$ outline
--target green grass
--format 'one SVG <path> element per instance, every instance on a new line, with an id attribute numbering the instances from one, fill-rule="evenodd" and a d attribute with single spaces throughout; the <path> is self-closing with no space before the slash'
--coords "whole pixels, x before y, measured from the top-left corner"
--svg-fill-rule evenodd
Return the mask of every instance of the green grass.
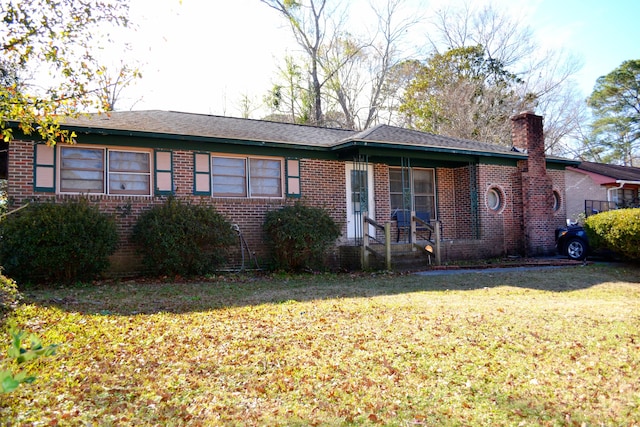
<path id="1" fill-rule="evenodd" d="M 61 343 L 57 356 L 38 360 L 32 367 L 39 380 L 1 397 L 0 418 L 13 425 L 176 426 L 242 425 L 287 426 L 326 425 L 452 426 L 483 425 L 526 426 L 637 425 L 640 418 L 640 268 L 591 265 L 520 273 L 471 273 L 448 276 L 389 275 L 383 274 L 249 277 L 225 275 L 196 283 L 113 283 L 48 290 L 34 289 L 25 292 L 28 301 L 15 313 L 17 326 L 40 335 L 45 343 Z"/>

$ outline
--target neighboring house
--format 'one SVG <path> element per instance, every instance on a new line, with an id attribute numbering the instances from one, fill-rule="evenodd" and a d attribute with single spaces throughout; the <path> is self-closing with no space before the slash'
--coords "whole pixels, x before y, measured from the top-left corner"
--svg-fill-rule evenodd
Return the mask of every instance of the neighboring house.
<path id="1" fill-rule="evenodd" d="M 589 162 L 583 162 L 578 165 L 567 167 L 565 177 L 566 192 L 567 218 L 575 221 L 581 217 L 608 210 L 629 207 L 640 207 L 639 191 L 640 185 L 640 168 Z"/>
<path id="2" fill-rule="evenodd" d="M 261 259 L 268 258 L 268 246 L 264 243 L 262 226 L 266 212 L 298 201 L 326 208 L 343 229 L 332 255 L 333 264 L 345 268 L 358 268 L 360 258 L 354 255 L 363 236 L 362 213 L 381 223 L 396 224 L 393 213 L 403 209 L 429 213 L 432 224 L 440 229 L 442 261 L 512 255 L 536 255 L 554 252 L 554 228 L 565 223 L 565 168 L 578 162 L 545 157 L 541 117 L 527 112 L 513 117 L 514 144 L 512 148 L 452 138 L 383 125 L 360 132 L 245 119 L 162 111 L 131 111 L 88 116 L 66 121 L 64 127 L 75 130 L 78 144 L 50 146 L 18 136 L 8 147 L 8 193 L 12 209 L 31 201 L 68 200 L 85 195 L 102 210 L 116 216 L 121 237 L 118 251 L 112 258 L 112 274 L 128 274 L 139 270 L 139 259 L 128 237 L 139 214 L 171 196 L 213 206 L 240 228 L 249 248 Z"/>

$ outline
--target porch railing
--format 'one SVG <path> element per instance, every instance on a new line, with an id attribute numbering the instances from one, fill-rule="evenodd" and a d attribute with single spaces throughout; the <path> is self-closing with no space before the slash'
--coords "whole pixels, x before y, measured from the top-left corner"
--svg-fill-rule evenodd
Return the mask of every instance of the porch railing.
<path id="1" fill-rule="evenodd" d="M 363 220 L 362 259 L 362 265 L 364 269 L 369 268 L 370 264 L 369 258 L 371 254 L 375 254 L 376 252 L 370 244 L 371 241 L 375 241 L 379 244 L 383 244 L 385 249 L 385 265 L 387 270 L 391 270 L 391 240 L 390 236 L 391 224 L 388 222 L 380 224 L 371 218 L 369 218 L 366 213 L 362 215 Z M 369 225 L 373 226 L 375 230 L 381 230 L 384 234 L 384 241 L 381 241 L 375 237 L 377 233 L 374 232 L 374 236 L 369 234 Z"/>
<path id="2" fill-rule="evenodd" d="M 640 207 L 640 201 L 637 197 L 635 199 L 618 202 L 609 201 L 591 200 L 585 200 L 585 216 L 587 217 L 598 213 L 607 211 L 612 210 L 630 208 L 635 208 Z"/>
<path id="3" fill-rule="evenodd" d="M 441 265 L 441 230 L 440 221 L 435 220 L 425 221 L 415 215 L 415 211 L 412 211 L 410 216 L 411 220 L 410 225 L 410 243 L 413 250 L 422 250 L 426 251 L 429 257 L 434 256 L 435 265 Z M 385 265 L 387 270 L 391 270 L 392 265 L 391 258 L 391 222 L 386 222 L 381 224 L 364 214 L 362 216 L 363 221 L 362 258 L 362 265 L 366 270 L 370 265 L 370 256 L 377 253 L 370 243 L 374 242 L 384 246 L 384 251 Z M 423 228 L 427 228 L 431 233 L 431 238 L 421 241 L 427 245 L 418 244 L 417 237 L 417 233 L 418 223 Z M 373 226 L 375 230 L 383 231 L 384 239 L 383 242 L 376 237 L 377 233 L 374 231 L 373 235 L 369 234 L 369 226 Z"/>
<path id="4" fill-rule="evenodd" d="M 428 252 L 429 256 L 434 255 L 436 265 L 441 265 L 441 253 L 440 249 L 441 243 L 441 232 L 440 221 L 435 220 L 425 221 L 415 215 L 415 211 L 411 211 L 410 243 L 415 247 L 418 247 Z M 431 239 L 426 239 L 430 243 L 423 247 L 417 244 L 417 224 L 419 223 L 431 231 Z"/>
<path id="5" fill-rule="evenodd" d="M 589 200 L 585 200 L 585 216 L 587 217 L 602 212 L 617 209 L 616 203 L 611 201 Z"/>

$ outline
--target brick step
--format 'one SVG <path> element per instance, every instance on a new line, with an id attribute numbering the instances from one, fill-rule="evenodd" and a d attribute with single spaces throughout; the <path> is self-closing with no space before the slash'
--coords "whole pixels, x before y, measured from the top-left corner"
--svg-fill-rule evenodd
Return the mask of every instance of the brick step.
<path id="1" fill-rule="evenodd" d="M 420 249 L 412 250 L 412 245 L 406 244 L 396 244 L 391 246 L 391 258 L 392 268 L 397 271 L 417 270 L 425 268 L 429 266 L 429 258 L 428 253 Z M 385 249 L 384 245 L 371 245 L 376 254 L 375 259 L 375 268 L 384 268 L 384 257 Z M 432 255 L 431 262 L 434 262 Z"/>

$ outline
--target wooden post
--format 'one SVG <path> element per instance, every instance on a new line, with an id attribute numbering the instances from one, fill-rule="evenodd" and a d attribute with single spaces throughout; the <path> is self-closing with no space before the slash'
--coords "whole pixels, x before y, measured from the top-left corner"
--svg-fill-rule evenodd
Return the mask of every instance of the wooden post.
<path id="1" fill-rule="evenodd" d="M 435 262 L 437 266 L 441 266 L 441 246 L 440 225 L 440 221 L 434 221 L 435 243 L 436 249 L 435 258 Z"/>
<path id="2" fill-rule="evenodd" d="M 365 270 L 369 268 L 369 260 L 368 251 L 369 241 L 367 219 L 367 214 L 366 212 L 362 214 L 362 241 L 361 260 L 362 266 Z"/>
<path id="3" fill-rule="evenodd" d="M 384 224 L 385 242 L 385 253 L 386 269 L 390 272 L 392 267 L 391 262 L 391 225 L 389 221 Z"/>
<path id="4" fill-rule="evenodd" d="M 409 242 L 412 248 L 412 250 L 415 250 L 414 245 L 417 241 L 416 230 L 415 211 L 412 210 L 410 213 L 410 242 Z"/>

